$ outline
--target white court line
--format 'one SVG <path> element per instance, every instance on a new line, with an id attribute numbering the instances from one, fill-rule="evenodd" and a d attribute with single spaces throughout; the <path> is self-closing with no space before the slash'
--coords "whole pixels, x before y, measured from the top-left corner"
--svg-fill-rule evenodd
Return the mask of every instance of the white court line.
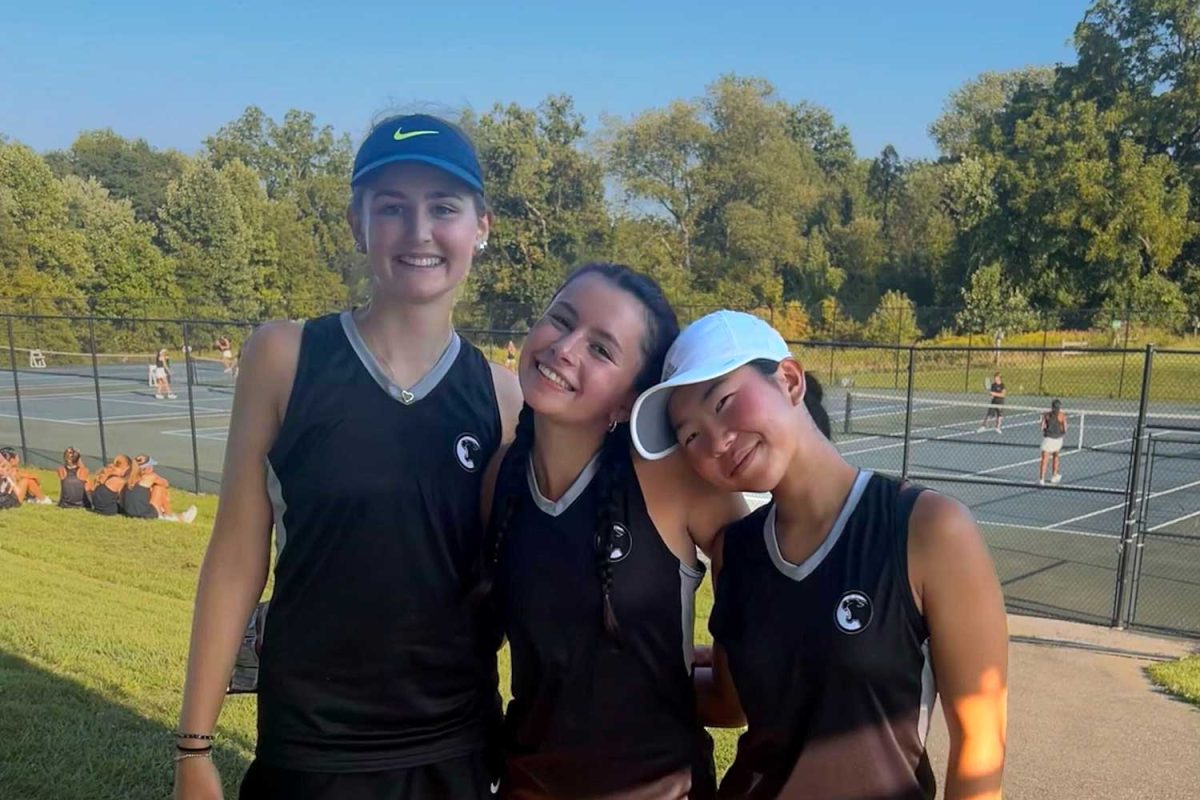
<path id="1" fill-rule="evenodd" d="M 119 403 L 135 405 L 142 405 L 163 408 L 173 408 L 172 402 L 177 403 L 182 405 L 185 401 L 178 400 L 174 401 L 144 400 L 131 400 L 116 398 L 108 398 L 103 400 L 103 404 L 114 403 Z M 196 411 L 229 413 L 229 409 L 216 409 L 198 406 L 194 406 Z"/>
<path id="2" fill-rule="evenodd" d="M 1041 459 L 1040 454 L 1039 457 L 1020 462 L 1013 463 L 990 468 L 969 473 L 975 475 L 987 474 L 1015 467 L 1039 463 Z M 1097 448 L 1105 447 L 1133 441 L 1129 438 L 1116 440 L 1099 444 L 1093 447 Z M 1060 453 L 1060 460 L 1068 456 L 1089 451 L 1076 449 L 1064 453 Z"/>
<path id="3" fill-rule="evenodd" d="M 1121 539 L 1120 534 L 1111 534 L 1065 529 L 1056 529 L 1054 532 L 1059 533 L 1096 538 L 1115 539 Z M 983 520 L 976 520 L 979 525 L 984 525 L 1013 528 L 1032 531 L 1042 531 L 1046 530 L 1045 528 L 1011 523 L 1007 523 Z"/>
<path id="4" fill-rule="evenodd" d="M 168 422 L 172 420 L 185 420 L 189 418 L 186 410 L 179 414 L 151 416 L 104 416 L 104 426 L 110 422 Z M 211 413 L 197 414 L 195 419 L 202 420 L 216 419 L 216 417 L 229 416 L 229 411 L 211 411 Z M 92 424 L 99 421 L 95 419 L 91 419 Z"/>
<path id="5" fill-rule="evenodd" d="M 33 416 L 26 414 L 21 414 L 20 418 L 27 421 L 37 421 L 70 425 L 82 425 L 95 424 L 95 420 L 87 420 L 48 418 Z M 19 419 L 17 414 L 0 413 L 0 418 Z"/>
<path id="6" fill-rule="evenodd" d="M 1200 510 L 1198 510 L 1182 516 L 1159 524 L 1147 529 L 1146 532 L 1149 533 L 1155 532 L 1167 526 L 1179 523 L 1200 515 Z"/>
<path id="7" fill-rule="evenodd" d="M 950 439 L 977 433 L 981 433 L 978 429 L 978 423 L 958 422 L 960 423 L 947 423 L 939 425 L 915 429 L 910 433 L 914 434 L 970 425 L 970 430 L 939 436 L 910 440 L 913 445 Z M 904 442 L 896 442 L 891 444 L 842 453 L 843 457 L 891 449 L 904 446 Z M 1010 429 L 1016 426 L 1033 424 L 1037 421 L 1010 423 L 1004 427 Z M 1011 415 L 1010 420 L 1016 415 Z M 854 440 L 855 442 L 864 440 Z"/>
<path id="8" fill-rule="evenodd" d="M 1042 528 L 1044 530 L 1052 530 L 1060 526 L 1101 514 L 1124 508 L 1127 504 L 1123 502 L 1122 503 L 1065 520 Z M 1158 492 L 1151 493 L 1148 498 L 1150 500 L 1200 485 L 1200 479 L 1180 486 Z"/>

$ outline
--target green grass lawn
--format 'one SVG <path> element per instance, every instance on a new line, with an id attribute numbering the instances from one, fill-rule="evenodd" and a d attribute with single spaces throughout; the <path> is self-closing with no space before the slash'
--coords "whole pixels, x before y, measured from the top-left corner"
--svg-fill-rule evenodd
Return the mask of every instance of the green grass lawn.
<path id="1" fill-rule="evenodd" d="M 1170 662 L 1155 664 L 1149 667 L 1147 671 L 1154 682 L 1171 693 L 1200 707 L 1200 655 L 1194 655 Z"/>
<path id="2" fill-rule="evenodd" d="M 216 508 L 216 498 L 173 491 L 172 503 L 179 510 L 194 502 L 200 513 L 194 525 L 100 517 L 84 512 L 32 505 L 0 513 L 0 751 L 0 797 L 33 800 L 164 798 L 171 784 L 171 737 L 179 708 L 196 578 Z M 227 796 L 232 796 L 253 754 L 255 715 L 253 696 L 229 697 L 219 723 L 216 759 L 225 781 Z M 732 759 L 737 731 L 716 731 L 718 771 L 722 773 Z M 698 599 L 697 642 L 710 642 L 705 625 L 712 593 L 707 580 Z M 57 498 L 59 484 L 53 473 L 40 473 L 47 492 Z M 501 653 L 501 685 L 507 693 L 509 659 Z"/>

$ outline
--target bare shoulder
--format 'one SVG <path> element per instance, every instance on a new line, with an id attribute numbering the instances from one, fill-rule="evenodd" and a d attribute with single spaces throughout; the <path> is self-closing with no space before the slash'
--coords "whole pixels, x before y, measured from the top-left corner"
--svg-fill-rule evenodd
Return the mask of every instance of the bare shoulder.
<path id="1" fill-rule="evenodd" d="M 489 361 L 493 382 L 502 423 L 503 435 L 503 441 L 511 441 L 515 432 L 516 422 L 523 404 L 523 396 L 518 379 L 515 374 L 505 367 Z"/>
<path id="2" fill-rule="evenodd" d="M 253 367 L 269 371 L 290 360 L 293 366 L 298 355 L 302 336 L 303 324 L 287 320 L 279 320 L 265 323 L 255 328 L 244 344 L 240 361 L 240 369 Z"/>
<path id="3" fill-rule="evenodd" d="M 925 491 L 917 498 L 909 522 L 908 549 L 911 575 L 914 579 L 914 588 L 923 585 L 932 577 L 954 573 L 961 576 L 967 576 L 982 570 L 993 574 L 992 562 L 986 544 L 970 511 L 959 501 L 934 491 Z"/>

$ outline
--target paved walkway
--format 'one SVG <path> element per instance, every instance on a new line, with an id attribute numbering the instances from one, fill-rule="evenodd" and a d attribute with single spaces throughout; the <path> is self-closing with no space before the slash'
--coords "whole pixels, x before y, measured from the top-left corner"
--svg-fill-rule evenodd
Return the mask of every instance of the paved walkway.
<path id="1" fill-rule="evenodd" d="M 1010 637 L 1008 754 L 1004 785 L 1007 800 L 1197 800 L 1200 796 L 1200 710 L 1159 692 L 1143 672 L 1154 661 L 1200 651 L 1200 642 L 1166 639 L 1053 620 L 1009 616 Z M 940 707 L 935 714 L 928 747 L 940 782 L 945 774 L 947 735 Z"/>

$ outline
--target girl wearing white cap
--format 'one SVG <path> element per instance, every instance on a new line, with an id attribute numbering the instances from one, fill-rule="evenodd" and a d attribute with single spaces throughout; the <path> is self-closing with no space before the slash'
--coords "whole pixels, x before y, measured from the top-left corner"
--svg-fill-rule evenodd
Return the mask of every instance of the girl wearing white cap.
<path id="1" fill-rule="evenodd" d="M 951 741 L 945 798 L 1000 798 L 1005 739 L 1007 640 L 1003 598 L 985 545 L 967 509 L 948 497 L 850 466 L 832 445 L 818 381 L 803 371 L 778 333 L 751 315 L 720 311 L 703 318 L 683 332 L 667 356 L 662 383 L 641 395 L 632 413 L 634 444 L 645 458 L 662 458 L 679 446 L 696 471 L 719 489 L 772 493 L 772 501 L 724 531 L 711 627 L 718 654 L 726 658 L 749 726 L 718 795 L 724 798 L 934 798 L 935 782 L 925 750 L 925 738 L 936 693 L 941 694 Z"/>
<path id="2" fill-rule="evenodd" d="M 693 668 L 694 594 L 705 572 L 696 549 L 710 550 L 717 530 L 746 513 L 741 495 L 716 490 L 699 479 L 681 457 L 651 463 L 634 457 L 626 423 L 635 398 L 659 375 L 663 357 L 678 331 L 675 315 L 654 281 L 621 265 L 587 264 L 574 272 L 524 339 L 517 371 L 526 401 L 512 446 L 497 455 L 484 484 L 492 522 L 484 564 L 500 634 L 508 638 L 512 660 L 512 700 L 506 713 L 501 796 L 515 798 L 609 798 L 663 800 L 711 798 L 716 790 L 710 743 L 701 723 L 739 725 L 736 704 L 712 692 L 711 670 Z"/>

